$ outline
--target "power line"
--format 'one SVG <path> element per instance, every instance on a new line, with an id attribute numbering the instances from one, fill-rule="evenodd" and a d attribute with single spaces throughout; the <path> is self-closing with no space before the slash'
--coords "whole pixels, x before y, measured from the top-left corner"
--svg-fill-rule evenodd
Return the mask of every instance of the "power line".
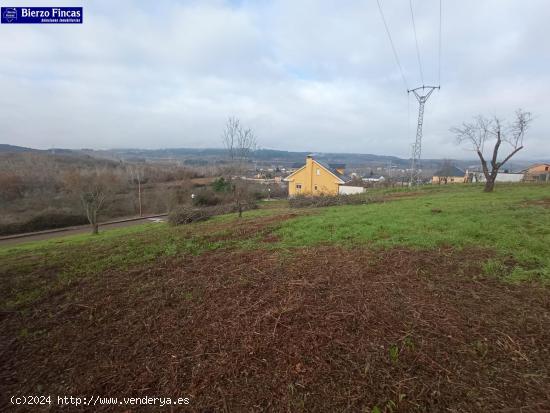
<path id="1" fill-rule="evenodd" d="M 410 141 L 410 128 L 411 123 L 410 120 L 410 93 L 407 93 L 407 141 Z"/>
<path id="2" fill-rule="evenodd" d="M 439 30 L 438 59 L 438 85 L 442 84 L 441 83 L 441 59 L 442 39 L 442 0 L 439 0 Z"/>
<path id="3" fill-rule="evenodd" d="M 412 4 L 412 0 L 409 0 L 410 10 L 415 40 L 416 50 L 422 84 L 422 86 L 409 90 L 396 49 L 379 0 L 377 0 L 377 5 L 391 45 L 397 65 L 399 69 L 408 94 L 413 93 L 419 103 L 419 109 L 416 136 L 415 142 L 412 146 L 410 185 L 416 185 L 420 180 L 420 164 L 422 145 L 424 110 L 425 104 L 433 92 L 440 89 L 441 70 L 442 28 L 442 0 L 439 0 L 439 29 L 438 52 L 438 86 L 425 86 L 424 81 L 423 71 L 414 16 L 414 12 Z M 410 97 L 408 97 L 407 108 L 408 125 L 407 126 L 407 135 L 409 138 L 410 130 Z"/>
<path id="4" fill-rule="evenodd" d="M 398 55 L 395 47 L 385 18 L 381 7 L 380 0 L 377 0 L 377 2 L 380 14 L 389 40 L 391 45 L 396 62 L 406 89 L 409 90 L 408 86 Z"/>
<path id="5" fill-rule="evenodd" d="M 420 54 L 418 41 L 416 28 L 413 9 L 412 2 L 412 0 L 409 0 L 410 10 L 412 23 L 414 34 L 416 49 L 417 58 L 419 66 L 421 79 L 422 84 L 424 85 L 423 71 L 422 66 Z"/>

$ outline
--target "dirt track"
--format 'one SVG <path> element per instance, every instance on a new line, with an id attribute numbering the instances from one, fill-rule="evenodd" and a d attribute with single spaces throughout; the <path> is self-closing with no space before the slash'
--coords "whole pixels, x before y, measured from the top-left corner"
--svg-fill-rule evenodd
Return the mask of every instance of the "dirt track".
<path id="1" fill-rule="evenodd" d="M 550 411 L 550 298 L 548 288 L 535 285 L 511 285 L 483 277 L 478 262 L 491 256 L 490 251 L 415 251 L 400 249 L 378 252 L 363 249 L 347 250 L 330 247 L 298 250 L 291 254 L 264 251 L 248 252 L 220 251 L 159 262 L 154 266 L 81 279 L 55 295 L 35 304 L 32 311 L 3 313 L 1 320 L 2 332 L 15 340 L 1 340 L 0 349 L 3 368 L 0 374 L 1 394 L 33 392 L 40 386 L 45 394 L 96 394 L 118 396 L 161 395 L 192 398 L 190 411 L 212 412 L 217 411 L 369 411 L 375 406 L 390 411 Z M 36 276 L 52 277 L 56 268 L 38 270 Z"/>

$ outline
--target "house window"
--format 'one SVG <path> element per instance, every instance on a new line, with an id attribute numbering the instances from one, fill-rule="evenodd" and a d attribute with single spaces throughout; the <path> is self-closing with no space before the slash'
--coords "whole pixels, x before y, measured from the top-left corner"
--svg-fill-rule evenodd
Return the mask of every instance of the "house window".
<path id="1" fill-rule="evenodd" d="M 315 191 L 319 190 L 318 189 L 317 185 L 314 186 Z"/>
<path id="2" fill-rule="evenodd" d="M 316 175 L 318 175 L 319 177 L 320 173 L 320 169 L 317 169 L 316 171 Z"/>
<path id="3" fill-rule="evenodd" d="M 301 184 L 296 184 L 296 190 L 299 190 L 297 191 L 301 190 L 302 186 Z"/>

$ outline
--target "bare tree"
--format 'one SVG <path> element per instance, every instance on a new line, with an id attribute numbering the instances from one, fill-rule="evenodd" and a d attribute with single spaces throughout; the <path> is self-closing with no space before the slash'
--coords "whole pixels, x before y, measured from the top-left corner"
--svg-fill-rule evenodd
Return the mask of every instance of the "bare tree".
<path id="1" fill-rule="evenodd" d="M 245 163 L 249 160 L 251 155 L 254 150 L 256 150 L 257 144 L 256 138 L 254 132 L 249 128 L 245 129 L 241 127 L 237 136 L 237 148 L 236 146 L 237 154 L 237 159 L 239 163 L 240 168 L 242 169 Z"/>
<path id="2" fill-rule="evenodd" d="M 92 228 L 92 234 L 98 234 L 98 214 L 104 208 L 106 200 L 114 192 L 118 179 L 116 175 L 111 172 L 103 170 L 96 170 L 89 172 L 75 171 L 65 176 L 65 184 L 67 189 L 77 195 L 80 200 L 89 222 Z"/>
<path id="3" fill-rule="evenodd" d="M 469 123 L 464 122 L 461 127 L 454 127 L 450 129 L 456 136 L 458 144 L 466 142 L 477 154 L 480 159 L 483 172 L 486 179 L 484 192 L 492 192 L 494 188 L 496 178 L 500 168 L 519 151 L 523 148 L 524 135 L 532 120 L 531 113 L 518 109 L 515 114 L 516 118 L 511 124 L 504 125 L 502 120 L 496 117 L 491 118 L 487 118 L 481 115 L 476 117 L 473 122 Z M 511 152 L 499 161 L 498 156 L 499 151 L 503 142 L 511 146 Z M 491 154 L 491 159 L 487 161 L 484 154 L 485 148 L 490 149 L 489 142 L 495 141 Z"/>
<path id="4" fill-rule="evenodd" d="M 248 181 L 244 179 L 238 177 L 233 179 L 231 183 L 231 188 L 232 202 L 234 206 L 239 218 L 243 217 L 242 216 L 243 212 L 253 207 L 257 200 L 260 192 L 255 186 Z"/>
<path id="5" fill-rule="evenodd" d="M 229 117 L 222 135 L 223 143 L 231 163 L 229 170 L 230 175 L 226 178 L 231 183 L 233 194 L 233 199 L 238 212 L 238 216 L 241 217 L 244 207 L 248 201 L 249 195 L 248 187 L 242 179 L 236 179 L 231 175 L 236 172 L 242 172 L 246 163 L 257 146 L 257 141 L 254 133 L 252 129 L 243 127 L 239 119 L 233 117 Z"/>
<path id="6" fill-rule="evenodd" d="M 231 163 L 233 163 L 236 157 L 236 150 L 239 132 L 241 129 L 240 121 L 235 117 L 229 117 L 222 135 L 222 141 L 224 146 L 226 150 Z"/>
<path id="7" fill-rule="evenodd" d="M 225 148 L 231 164 L 231 169 L 235 169 L 241 171 L 244 165 L 249 159 L 252 153 L 257 148 L 257 141 L 254 133 L 252 129 L 243 127 L 239 119 L 235 117 L 229 117 L 222 135 L 222 141 Z"/>
<path id="8" fill-rule="evenodd" d="M 24 183 L 20 176 L 14 173 L 8 172 L 0 172 L 0 188 L 2 189 L 0 192 L 0 201 L 13 201 L 23 197 L 25 188 Z"/>
<path id="9" fill-rule="evenodd" d="M 238 179 L 233 182 L 233 196 L 236 208 L 238 213 L 238 217 L 241 218 L 246 201 L 247 193 L 248 193 L 247 189 L 248 189 L 244 182 L 242 180 Z"/>

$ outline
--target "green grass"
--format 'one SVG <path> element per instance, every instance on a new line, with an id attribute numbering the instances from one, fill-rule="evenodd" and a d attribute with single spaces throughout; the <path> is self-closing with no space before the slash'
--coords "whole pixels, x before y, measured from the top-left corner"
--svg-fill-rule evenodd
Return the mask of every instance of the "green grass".
<path id="1" fill-rule="evenodd" d="M 416 248 L 435 248 L 443 246 L 451 246 L 457 248 L 471 247 L 492 248 L 502 256 L 513 257 L 518 263 L 505 275 L 511 279 L 539 278 L 550 279 L 550 210 L 539 205 L 530 205 L 526 201 L 539 199 L 550 196 L 550 186 L 507 185 L 499 187 L 495 193 L 484 193 L 476 186 L 435 187 L 421 192 L 421 196 L 368 205 L 357 205 L 325 208 L 320 214 L 306 216 L 284 222 L 278 232 L 282 239 L 281 245 L 287 248 L 325 244 L 355 245 L 362 244 L 374 247 L 387 247 L 404 246 Z"/>
<path id="2" fill-rule="evenodd" d="M 0 294 L 3 298 L 0 309 L 10 310 L 16 307 L 23 306 L 54 292 L 61 290 L 82 277 L 102 275 L 109 270 L 127 270 L 134 267 L 152 264 L 159 260 L 187 254 L 197 255 L 206 251 L 221 248 L 250 248 L 257 244 L 249 239 L 240 240 L 231 238 L 221 241 L 213 241 L 204 234 L 217 235 L 216 227 L 239 220 L 235 213 L 215 217 L 208 221 L 185 226 L 173 227 L 163 223 L 149 223 L 103 231 L 97 235 L 85 234 L 74 235 L 41 241 L 37 241 L 0 248 Z M 240 222 L 253 221 L 258 218 L 275 214 L 281 212 L 280 208 L 254 210 L 245 212 Z"/>
<path id="3" fill-rule="evenodd" d="M 402 192 L 415 192 L 417 196 L 399 198 L 388 202 L 314 209 L 293 219 L 282 221 L 274 232 L 280 237 L 278 242 L 266 244 L 261 242 L 261 235 L 215 241 L 205 234 L 216 234 L 220 225 L 221 233 L 232 232 L 230 224 L 238 219 L 235 213 L 213 218 L 209 221 L 178 227 L 152 223 L 110 230 L 95 236 L 86 234 L 65 237 L 0 248 L 0 293 L 4 309 L 19 308 L 60 290 L 86 276 L 101 276 L 109 270 L 127 270 L 134 267 L 151 265 L 160 260 L 222 248 L 236 248 L 247 249 L 272 248 L 288 253 L 297 247 L 331 244 L 346 247 L 360 245 L 376 248 L 404 247 L 430 249 L 446 246 L 457 248 L 485 248 L 495 251 L 495 257 L 482 265 L 486 274 L 512 281 L 529 280 L 550 281 L 550 208 L 527 202 L 550 197 L 550 187 L 542 185 L 500 185 L 494 193 L 485 194 L 479 186 L 431 186 L 411 191 L 404 189 L 370 191 L 374 195 L 390 195 Z M 285 201 L 246 212 L 241 222 L 253 222 L 258 218 L 288 212 Z"/>

